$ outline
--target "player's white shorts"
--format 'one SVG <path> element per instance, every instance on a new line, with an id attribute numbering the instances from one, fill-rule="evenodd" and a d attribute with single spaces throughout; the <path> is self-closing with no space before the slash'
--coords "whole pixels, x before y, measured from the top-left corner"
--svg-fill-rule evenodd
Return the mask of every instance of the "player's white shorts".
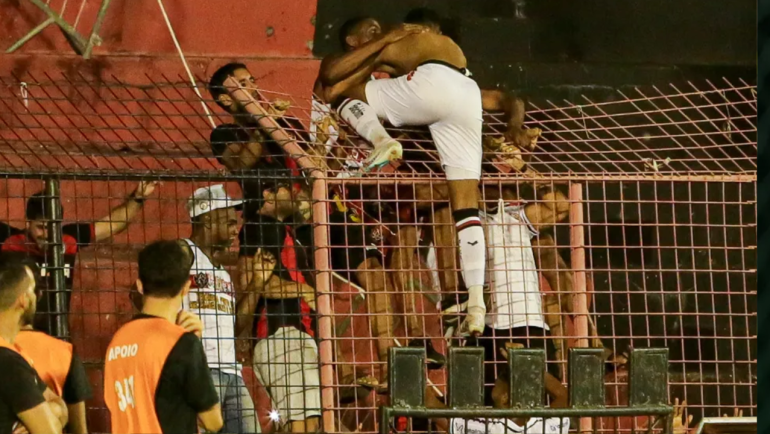
<path id="1" fill-rule="evenodd" d="M 282 327 L 276 333 L 265 339 L 261 340 L 255 345 L 253 363 L 254 371 L 259 381 L 268 392 L 271 398 L 273 408 L 280 416 L 279 427 L 290 421 L 298 421 L 321 415 L 320 376 L 317 344 L 311 336 L 293 327 Z"/>
<path id="2" fill-rule="evenodd" d="M 448 180 L 480 179 L 482 156 L 482 111 L 481 92 L 476 82 L 453 67 L 438 63 L 426 63 L 407 75 L 392 79 L 384 79 L 369 81 L 366 86 L 366 96 L 369 104 L 376 112 L 379 118 L 387 120 L 395 127 L 407 125 L 414 126 L 428 125 L 442 162 Z"/>

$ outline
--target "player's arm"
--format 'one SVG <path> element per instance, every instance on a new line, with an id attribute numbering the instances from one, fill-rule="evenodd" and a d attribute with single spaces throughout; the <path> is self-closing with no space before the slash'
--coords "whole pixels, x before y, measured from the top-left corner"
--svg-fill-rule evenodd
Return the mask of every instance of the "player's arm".
<path id="1" fill-rule="evenodd" d="M 107 216 L 94 223 L 94 241 L 97 242 L 107 239 L 125 230 L 130 222 L 137 214 L 142 207 L 143 200 L 154 191 L 158 183 L 154 181 L 150 182 L 141 181 L 135 190 L 126 202 L 112 210 Z"/>
<path id="2" fill-rule="evenodd" d="M 387 46 L 392 43 L 400 40 L 409 35 L 424 32 L 424 28 L 420 26 L 408 25 L 403 25 L 380 38 L 369 42 L 354 50 L 340 55 L 332 56 L 327 56 L 321 63 L 319 74 L 319 79 L 324 85 L 329 86 L 333 85 L 355 73 Z"/>

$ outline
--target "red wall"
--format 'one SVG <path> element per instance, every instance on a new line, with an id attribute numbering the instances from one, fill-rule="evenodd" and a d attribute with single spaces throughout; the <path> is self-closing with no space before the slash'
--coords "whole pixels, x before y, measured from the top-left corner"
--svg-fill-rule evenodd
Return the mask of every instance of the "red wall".
<path id="1" fill-rule="evenodd" d="M 40 137 L 43 133 L 29 128 L 38 121 L 50 132 L 60 120 L 52 116 L 46 119 L 25 117 L 23 107 L 8 95 L 18 95 L 20 82 L 79 81 L 85 78 L 98 89 L 100 84 L 113 84 L 118 81 L 133 86 L 167 82 L 189 83 L 156 0 L 112 0 L 101 31 L 102 44 L 94 48 L 92 59 L 86 61 L 72 50 L 56 26 L 51 26 L 13 54 L 0 53 L 0 94 L 3 100 L 0 117 L 0 145 L 6 148 L 0 165 L 20 168 L 54 165 L 52 158 L 24 159 L 7 155 L 22 141 Z M 164 0 L 164 5 L 193 74 L 204 81 L 222 64 L 234 60 L 245 62 L 263 89 L 287 93 L 298 100 L 308 100 L 319 64 L 312 56 L 315 2 L 309 0 Z M 87 249 L 80 255 L 73 295 L 71 325 L 74 341 L 85 362 L 99 363 L 113 331 L 131 315 L 126 291 L 135 277 L 134 254 L 139 246 L 154 239 L 184 237 L 189 231 L 183 205 L 195 185 L 188 183 L 169 183 L 159 189 L 156 201 L 148 201 L 144 211 L 126 233 L 116 236 L 113 242 Z M 135 187 L 131 182 L 62 182 L 65 219 L 89 221 L 104 215 Z M 5 0 L 0 3 L 0 52 L 4 50 L 46 18 L 45 14 L 27 0 Z M 24 198 L 42 189 L 42 181 L 34 180 L 0 182 L 0 218 L 17 226 L 23 225 Z M 70 110 L 104 113 L 109 93 L 95 92 L 94 98 L 70 98 L 66 108 L 44 101 L 33 107 L 42 112 L 65 113 Z M 95 20 L 100 0 L 87 0 L 76 29 L 87 37 Z M 55 167 L 79 164 L 95 168 L 112 166 L 117 160 L 76 158 L 57 163 Z M 92 431 L 109 431 L 105 410 L 93 409 L 89 416 Z M 101 371 L 89 369 L 96 396 L 88 407 L 102 407 Z M 71 24 L 75 22 L 82 0 L 69 0 L 63 17 Z M 58 131 L 53 131 L 54 140 L 65 149 L 73 144 Z M 81 129 L 88 121 L 80 117 L 59 123 Z M 206 141 L 207 129 L 204 123 L 194 142 Z M 265 391 L 257 391 L 261 409 L 268 406 Z M 202 162 L 176 161 L 182 167 L 201 167 Z M 50 0 L 51 7 L 59 12 L 65 0 Z M 95 135 L 91 130 L 73 139 L 87 141 Z M 41 93 L 30 86 L 31 97 L 41 98 Z M 140 103 L 132 107 L 130 102 L 125 108 L 138 111 Z M 239 196 L 238 188 L 233 185 L 227 189 Z M 114 140 L 119 144 L 122 132 L 118 131 Z M 166 118 L 163 128 L 174 128 Z M 115 123 L 115 118 L 104 120 L 105 124 Z M 147 141 L 163 140 L 147 136 Z"/>

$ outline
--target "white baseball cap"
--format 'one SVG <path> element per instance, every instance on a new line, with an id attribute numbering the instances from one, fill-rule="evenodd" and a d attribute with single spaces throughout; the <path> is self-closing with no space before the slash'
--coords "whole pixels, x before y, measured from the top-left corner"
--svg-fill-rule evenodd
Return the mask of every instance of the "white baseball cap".
<path id="1" fill-rule="evenodd" d="M 226 192 L 222 184 L 197 189 L 189 199 L 186 206 L 191 219 L 200 215 L 208 213 L 217 209 L 237 207 L 241 206 L 244 201 L 232 199 Z"/>

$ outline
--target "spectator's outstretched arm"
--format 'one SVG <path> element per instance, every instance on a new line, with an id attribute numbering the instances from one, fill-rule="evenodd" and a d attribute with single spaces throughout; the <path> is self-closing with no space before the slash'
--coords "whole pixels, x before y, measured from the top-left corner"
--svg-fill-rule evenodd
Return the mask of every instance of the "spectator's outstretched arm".
<path id="1" fill-rule="evenodd" d="M 152 194 L 158 184 L 158 181 L 141 181 L 136 189 L 125 203 L 112 210 L 109 215 L 94 223 L 94 241 L 97 242 L 107 239 L 125 230 L 131 221 L 143 206 L 143 202 L 148 196 Z"/>
<path id="2" fill-rule="evenodd" d="M 85 401 L 67 405 L 69 420 L 67 427 L 69 432 L 73 434 L 88 434 L 87 426 Z"/>
<path id="3" fill-rule="evenodd" d="M 21 423 L 30 434 L 58 434 L 62 433 L 63 426 L 58 417 L 54 413 L 53 407 L 46 402 L 39 405 L 33 408 L 20 413 L 17 416 Z"/>

